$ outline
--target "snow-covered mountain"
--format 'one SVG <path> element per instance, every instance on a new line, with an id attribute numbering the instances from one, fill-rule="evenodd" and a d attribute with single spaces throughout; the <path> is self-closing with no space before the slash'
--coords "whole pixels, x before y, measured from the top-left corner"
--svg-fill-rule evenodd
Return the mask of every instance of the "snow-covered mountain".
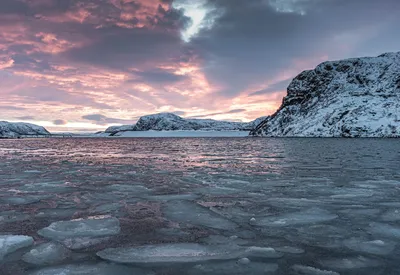
<path id="1" fill-rule="evenodd" d="M 121 126 L 112 126 L 106 129 L 105 133 L 114 134 L 119 132 L 134 131 L 135 131 L 135 125 L 123 125 Z"/>
<path id="2" fill-rule="evenodd" d="M 4 121 L 0 121 L 0 138 L 14 138 L 32 136 L 46 136 L 51 135 L 44 127 L 33 124 L 25 123 L 13 123 Z"/>
<path id="3" fill-rule="evenodd" d="M 264 117 L 248 123 L 238 122 L 219 121 L 210 119 L 186 119 L 172 113 L 161 113 L 157 114 L 149 115 L 141 117 L 135 125 L 111 126 L 104 132 L 113 135 L 115 135 L 121 132 L 134 131 L 178 131 L 176 130 L 185 131 L 195 131 L 199 130 L 204 131 L 250 131 L 262 121 L 266 118 Z"/>
<path id="4" fill-rule="evenodd" d="M 326 62 L 319 65 L 313 70 L 303 72 L 292 81 L 287 90 L 287 95 L 278 111 L 260 124 L 249 134 L 254 136 L 319 137 L 400 137 L 400 52 L 396 53 L 387 53 L 376 57 L 347 59 L 340 61 Z"/>

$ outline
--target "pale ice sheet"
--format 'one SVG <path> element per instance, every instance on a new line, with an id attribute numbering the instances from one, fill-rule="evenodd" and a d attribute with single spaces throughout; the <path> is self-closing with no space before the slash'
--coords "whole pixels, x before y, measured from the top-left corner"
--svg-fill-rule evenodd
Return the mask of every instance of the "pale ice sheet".
<path id="1" fill-rule="evenodd" d="M 104 250 L 97 253 L 98 256 L 106 260 L 118 263 L 125 263 L 154 266 L 156 265 L 194 263 L 198 263 L 219 260 L 227 260 L 239 258 L 244 254 L 244 250 L 236 246 L 209 246 L 192 243 L 180 243 L 176 244 L 152 245 L 128 248 L 113 248 Z"/>

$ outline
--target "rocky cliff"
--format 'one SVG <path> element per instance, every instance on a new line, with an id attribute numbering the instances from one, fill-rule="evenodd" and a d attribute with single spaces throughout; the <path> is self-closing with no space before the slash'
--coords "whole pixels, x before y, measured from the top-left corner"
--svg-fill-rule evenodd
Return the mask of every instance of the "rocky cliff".
<path id="1" fill-rule="evenodd" d="M 377 57 L 356 58 L 339 61 L 326 62 L 319 65 L 313 70 L 303 72 L 292 81 L 287 90 L 287 96 L 283 99 L 283 103 L 276 113 L 266 119 L 249 134 L 254 136 L 285 137 L 400 137 L 400 52 L 383 54 Z"/>

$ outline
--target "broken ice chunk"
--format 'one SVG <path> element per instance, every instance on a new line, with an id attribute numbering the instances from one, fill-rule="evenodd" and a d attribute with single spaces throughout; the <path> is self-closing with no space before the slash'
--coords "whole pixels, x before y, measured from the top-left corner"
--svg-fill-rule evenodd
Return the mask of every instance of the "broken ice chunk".
<path id="1" fill-rule="evenodd" d="M 2 260 L 5 256 L 18 250 L 33 245 L 34 241 L 32 237 L 19 235 L 0 235 L 0 260 Z"/>
<path id="2" fill-rule="evenodd" d="M 369 232 L 375 235 L 384 236 L 386 237 L 400 239 L 400 228 L 386 224 L 380 223 L 371 223 L 370 225 Z"/>
<path id="3" fill-rule="evenodd" d="M 140 264 L 144 265 L 146 264 L 154 266 L 155 265 L 194 263 L 198 263 L 213 260 L 222 260 L 237 259 L 244 255 L 244 251 L 242 248 L 235 246 L 208 246 L 192 243 L 180 243 L 176 244 L 170 244 L 152 245 L 128 248 L 116 248 L 106 249 L 97 253 L 98 256 L 102 259 L 118 263 Z"/>
<path id="4" fill-rule="evenodd" d="M 363 252 L 371 254 L 380 255 L 389 255 L 395 249 L 396 243 L 394 242 L 383 241 L 381 240 L 367 241 L 356 239 L 351 239 L 344 242 L 345 246 L 352 250 L 359 252 Z"/>
<path id="5" fill-rule="evenodd" d="M 308 224 L 317 223 L 329 221 L 337 218 L 337 215 L 331 213 L 323 209 L 317 208 L 310 208 L 312 209 L 304 210 L 299 212 L 289 213 L 278 216 L 271 216 L 260 219 L 258 219 L 253 223 L 259 226 L 280 227 L 286 226 Z"/>
<path id="6" fill-rule="evenodd" d="M 229 230 L 234 230 L 237 226 L 236 224 L 230 221 L 225 219 L 206 208 L 194 203 L 186 201 L 172 201 L 167 203 L 167 205 L 164 211 L 165 216 L 170 220 L 182 223 L 186 223 L 195 225 L 208 227 L 216 229 Z"/>
<path id="7" fill-rule="evenodd" d="M 284 255 L 282 254 L 284 253 L 278 252 L 273 248 L 267 247 L 258 247 L 252 246 L 254 247 L 249 247 L 246 249 L 246 253 L 247 257 L 253 258 L 280 258 Z"/>
<path id="8" fill-rule="evenodd" d="M 189 270 L 189 275 L 229 275 L 233 274 L 238 275 L 261 275 L 274 274 L 278 269 L 278 264 L 266 263 L 250 262 L 246 264 L 242 264 L 236 261 L 228 261 L 230 262 L 214 263 L 202 264 L 196 265 L 193 269 Z"/>
<path id="9" fill-rule="evenodd" d="M 298 265 L 294 265 L 292 268 L 297 274 L 302 275 L 340 275 L 339 273 L 332 271 L 318 269 L 314 267 Z"/>
<path id="10" fill-rule="evenodd" d="M 303 254 L 305 252 L 304 249 L 300 248 L 293 247 L 287 246 L 282 246 L 284 247 L 279 247 L 275 249 L 276 251 L 290 254 Z"/>
<path id="11" fill-rule="evenodd" d="M 381 218 L 383 221 L 388 222 L 400 221 L 400 210 L 396 209 L 392 209 L 384 213 Z"/>
<path id="12" fill-rule="evenodd" d="M 3 201 L 5 203 L 13 205 L 26 205 L 35 203 L 41 201 L 41 200 L 49 198 L 51 196 L 44 196 L 46 195 L 40 196 L 34 196 L 27 195 L 23 196 L 19 196 L 21 197 L 15 196 L 4 198 L 2 198 L 1 201 Z"/>
<path id="13" fill-rule="evenodd" d="M 22 260 L 28 263 L 35 265 L 48 265 L 57 264 L 62 262 L 70 256 L 70 251 L 60 244 L 54 243 L 45 243 L 37 246 L 32 249 L 27 253 L 23 255 Z"/>
<path id="14" fill-rule="evenodd" d="M 0 224 L 3 223 L 9 223 L 23 221 L 29 219 L 29 215 L 24 213 L 21 213 L 17 211 L 11 210 L 13 211 L 8 211 L 0 212 Z"/>
<path id="15" fill-rule="evenodd" d="M 69 238 L 90 237 L 101 237 L 115 235 L 119 233 L 120 229 L 119 220 L 115 218 L 94 218 L 90 219 L 86 219 L 66 221 L 54 222 L 49 226 L 38 231 L 38 234 L 46 238 L 54 240 L 64 240 Z"/>
<path id="16" fill-rule="evenodd" d="M 95 237 L 78 237 L 74 238 L 70 238 L 62 240 L 59 240 L 63 245 L 72 250 L 78 250 L 86 248 L 97 245 L 104 242 L 109 240 L 111 238 L 109 237 L 101 237 L 103 238 Z"/>
<path id="17" fill-rule="evenodd" d="M 111 264 L 101 263 L 99 264 L 87 264 L 73 265 L 73 264 L 61 266 L 44 268 L 33 272 L 29 273 L 29 275 L 82 275 L 154 275 L 153 272 L 133 267 L 121 266 Z"/>
<path id="18" fill-rule="evenodd" d="M 360 256 L 359 257 L 343 258 L 338 258 L 323 260 L 320 262 L 322 266 L 329 268 L 340 270 L 352 269 L 356 269 L 372 267 L 376 267 L 381 265 L 381 262 L 368 258 Z"/>

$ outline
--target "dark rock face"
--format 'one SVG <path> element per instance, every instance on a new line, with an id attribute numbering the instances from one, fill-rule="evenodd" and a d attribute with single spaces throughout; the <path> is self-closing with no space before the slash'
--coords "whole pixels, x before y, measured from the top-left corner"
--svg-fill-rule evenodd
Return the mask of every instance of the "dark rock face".
<path id="1" fill-rule="evenodd" d="M 257 126 L 250 134 L 254 136 L 299 137 L 400 137 L 400 53 L 388 53 L 374 58 L 359 58 L 322 63 L 313 70 L 302 72 L 292 81 L 287 90 L 287 94 L 277 112 Z"/>

